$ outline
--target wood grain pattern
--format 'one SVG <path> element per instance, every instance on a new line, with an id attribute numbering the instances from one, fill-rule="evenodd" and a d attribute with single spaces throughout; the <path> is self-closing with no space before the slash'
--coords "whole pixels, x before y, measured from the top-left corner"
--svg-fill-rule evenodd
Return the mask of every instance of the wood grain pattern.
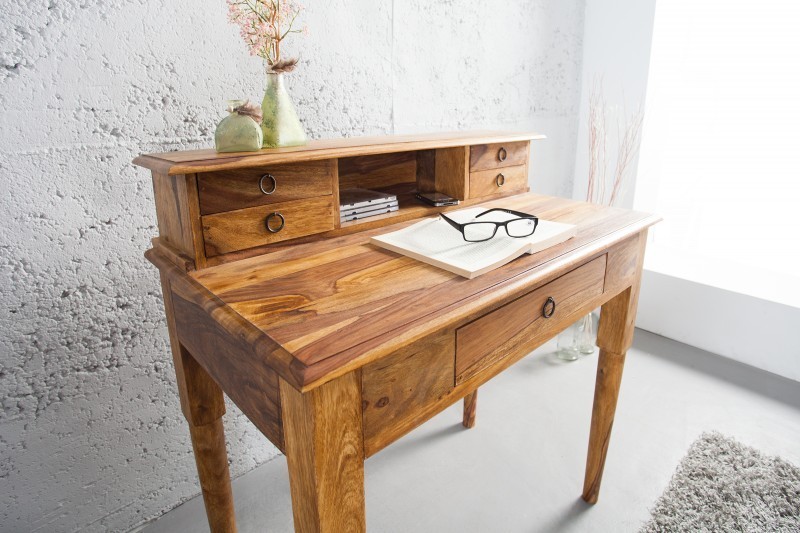
<path id="1" fill-rule="evenodd" d="M 207 424 L 222 417 L 226 411 L 221 389 L 218 385 L 196 361 L 180 343 L 175 320 L 175 312 L 173 307 L 171 286 L 167 273 L 161 273 L 160 277 L 167 325 L 170 344 L 181 408 L 185 418 L 191 425 L 202 425 Z"/>
<path id="2" fill-rule="evenodd" d="M 590 433 L 589 448 L 582 496 L 585 501 L 592 504 L 597 502 L 614 419 L 615 412 L 626 354 L 618 354 L 601 348 L 599 355 Z"/>
<path id="3" fill-rule="evenodd" d="M 307 393 L 302 393 L 282 380 L 280 387 L 287 446 L 286 455 L 289 468 L 295 531 L 302 533 L 311 532 L 337 533 L 366 531 L 364 489 L 364 451 L 362 437 L 362 423 L 360 377 L 358 371 L 343 376 Z"/>
<path id="4" fill-rule="evenodd" d="M 208 257 L 207 266 L 216 266 L 293 247 L 297 244 L 308 244 L 312 243 L 316 246 L 322 245 L 327 241 L 340 237 L 378 228 L 383 228 L 412 221 L 441 212 L 445 212 L 477 205 L 486 202 L 487 198 L 468 199 L 456 206 L 438 207 L 429 206 L 415 199 L 412 194 L 404 194 L 398 193 L 398 200 L 401 208 L 396 212 L 355 221 L 341 223 L 336 229 L 287 241 L 272 243 L 234 252 Z M 518 191 L 509 191 L 492 197 L 491 200 L 516 195 Z M 334 211 L 339 207 L 334 203 Z"/>
<path id="5" fill-rule="evenodd" d="M 421 423 L 416 414 L 420 407 L 439 400 L 453 389 L 454 339 L 452 330 L 444 332 L 418 341 L 380 360 L 363 367 L 362 374 L 363 421 L 365 456 L 370 456 L 416 427 Z"/>
<path id="6" fill-rule="evenodd" d="M 328 139 L 311 141 L 304 146 L 269 149 L 248 153 L 217 153 L 213 150 L 194 150 L 141 155 L 132 161 L 137 165 L 170 175 L 208 172 L 220 170 L 337 158 L 422 150 L 499 142 L 507 143 L 537 139 L 545 139 L 545 135 L 529 132 L 514 133 L 490 131 L 479 131 L 475 132 L 460 132 Z"/>
<path id="7" fill-rule="evenodd" d="M 180 399 L 183 413 L 190 425 L 199 426 L 209 424 L 219 419 L 225 414 L 226 410 L 222 391 L 219 386 L 189 352 L 179 341 L 177 345 L 178 359 L 175 366 Z"/>
<path id="8" fill-rule="evenodd" d="M 196 269 L 196 264 L 194 260 L 178 251 L 173 248 L 159 237 L 155 237 L 151 239 L 152 247 L 159 250 L 159 252 L 166 257 L 177 267 L 181 270 L 187 272 L 192 271 Z"/>
<path id="9" fill-rule="evenodd" d="M 232 336 L 213 319 L 214 303 L 208 300 L 203 306 L 193 301 L 199 298 L 198 294 L 187 293 L 184 288 L 173 286 L 172 298 L 177 332 L 181 344 L 185 345 L 202 366 L 215 378 L 231 399 L 248 417 L 264 435 L 280 449 L 284 448 L 277 374 L 260 357 L 256 349 L 239 337 Z"/>
<path id="10" fill-rule="evenodd" d="M 478 391 L 476 390 L 464 397 L 463 414 L 462 425 L 466 428 L 474 428 L 476 421 L 476 413 L 477 407 Z"/>
<path id="11" fill-rule="evenodd" d="M 470 197 L 470 183 L 468 176 L 469 146 L 457 146 L 459 147 L 437 149 L 435 153 L 435 191 L 439 192 L 460 200 L 465 200 Z"/>
<path id="12" fill-rule="evenodd" d="M 394 153 L 344 158 L 338 159 L 338 168 L 340 189 L 355 188 L 380 189 L 401 183 L 415 183 L 417 170 L 417 152 L 400 152 Z"/>
<path id="13" fill-rule="evenodd" d="M 217 419 L 207 424 L 197 426 L 190 424 L 190 434 L 207 517 L 211 533 L 237 533 L 232 490 L 222 420 Z"/>
<path id="14" fill-rule="evenodd" d="M 517 338 L 536 340 L 555 334 L 576 319 L 588 301 L 602 294 L 607 256 L 603 255 L 543 286 L 457 330 L 456 335 L 456 385 L 502 358 L 520 350 L 527 352 L 531 349 L 524 342 L 513 350 L 506 349 L 508 341 Z M 554 298 L 556 305 L 555 311 L 550 318 L 545 318 L 542 313 L 543 306 L 548 298 Z"/>
<path id="15" fill-rule="evenodd" d="M 616 255 L 627 259 L 623 261 L 615 259 L 615 264 L 625 272 L 625 265 L 635 262 L 634 278 L 630 279 L 631 285 L 602 306 L 597 344 L 600 348 L 591 423 L 583 492 L 583 499 L 592 504 L 597 502 L 613 425 L 626 353 L 632 342 L 635 324 L 635 317 L 638 300 L 647 230 L 643 229 L 638 235 L 619 245 L 622 249 L 614 250 Z"/>
<path id="16" fill-rule="evenodd" d="M 185 206 L 185 193 L 182 176 L 169 176 L 158 174 L 153 174 L 154 199 L 158 223 L 159 236 L 168 244 L 177 250 L 192 257 L 194 256 L 192 246 L 191 223 L 188 217 L 188 211 Z"/>
<path id="17" fill-rule="evenodd" d="M 293 358 L 292 370 L 305 390 L 384 356 L 442 328 L 461 324 L 510 301 L 553 279 L 568 269 L 578 266 L 659 219 L 648 215 L 537 195 L 521 195 L 484 205 L 498 205 L 533 213 L 548 219 L 579 224 L 578 236 L 535 255 L 523 257 L 471 281 L 370 245 L 355 257 L 341 257 L 342 249 L 366 244 L 374 230 L 292 247 L 269 254 L 193 272 L 192 276 L 244 318 L 282 346 L 288 346 Z M 308 257 L 317 257 L 313 263 L 286 274 L 275 266 Z"/>
<path id="18" fill-rule="evenodd" d="M 616 293 L 626 287 L 619 296 L 608 302 L 602 311 L 598 326 L 597 343 L 598 347 L 617 353 L 625 353 L 632 344 L 635 327 L 635 320 L 644 256 L 644 251 L 647 239 L 647 230 L 645 229 L 627 241 L 610 250 L 613 254 L 613 262 L 612 267 L 616 269 L 610 276 L 610 289 Z"/>
<path id="19" fill-rule="evenodd" d="M 168 330 L 182 412 L 189 423 L 190 435 L 210 530 L 214 533 L 236 533 L 236 526 L 231 483 L 221 417 L 225 414 L 225 404 L 221 388 L 180 342 L 168 271 L 166 268 L 160 275 Z"/>
<path id="20" fill-rule="evenodd" d="M 494 142 L 487 144 L 472 145 L 470 152 L 470 172 L 524 165 L 527 163 L 528 155 L 529 142 Z M 503 154 L 505 154 L 505 159 L 501 159 Z"/>
<path id="21" fill-rule="evenodd" d="M 517 193 L 526 191 L 528 187 L 527 165 L 516 166 L 497 169 L 492 169 L 470 173 L 469 178 L 469 197 L 474 198 L 492 195 L 504 192 L 513 191 Z"/>
<path id="22" fill-rule="evenodd" d="M 253 372 L 247 365 L 254 365 L 255 371 L 262 365 L 270 367 L 286 380 L 298 387 L 302 385 L 292 367 L 293 357 L 272 339 L 223 302 L 211 292 L 178 268 L 160 253 L 160 249 L 152 249 L 145 252 L 145 257 L 159 269 L 162 275 L 166 275 L 170 281 L 171 290 L 204 309 L 212 321 L 227 335 L 235 337 L 238 342 L 250 346 L 257 357 L 250 357 L 243 367 L 238 363 L 233 365 L 242 369 L 245 373 Z M 199 362 L 208 370 L 204 362 Z"/>
<path id="23" fill-rule="evenodd" d="M 196 268 L 201 269 L 207 267 L 207 257 L 205 252 L 199 205 L 197 174 L 189 174 L 184 177 L 186 199 L 185 197 L 185 203 L 191 228 L 192 243 Z"/>
<path id="24" fill-rule="evenodd" d="M 334 162 L 332 166 L 332 190 L 333 212 L 333 216 L 334 228 L 340 228 L 340 200 L 339 202 L 340 192 L 338 168 L 338 163 Z"/>
<path id="25" fill-rule="evenodd" d="M 336 160 L 323 160 L 319 161 L 204 173 L 198 176 L 200 214 L 204 215 L 305 198 L 331 195 L 333 190 L 333 174 Z M 264 195 L 259 184 L 261 178 L 269 173 L 274 179 L 274 192 Z M 269 192 L 273 185 L 272 179 L 266 179 L 264 187 Z"/>
<path id="26" fill-rule="evenodd" d="M 610 248 L 608 254 L 608 262 L 606 272 L 606 290 L 617 293 L 633 285 L 636 281 L 638 274 L 638 268 L 643 263 L 644 247 L 646 243 L 646 232 L 636 235 Z"/>
<path id="27" fill-rule="evenodd" d="M 508 340 L 498 347 L 496 354 L 503 354 L 494 359 L 494 363 L 466 378 L 443 395 L 429 394 L 420 394 L 415 398 L 402 397 L 405 404 L 414 406 L 414 413 L 403 416 L 401 425 L 385 425 L 377 429 L 371 439 L 364 444 L 369 443 L 368 456 L 376 453 L 407 433 L 476 390 L 481 386 L 529 354 L 532 350 L 545 343 L 557 331 L 554 326 L 553 330 L 542 331 L 540 337 L 532 337 L 523 332 Z M 418 395 L 417 391 L 429 390 L 419 382 L 429 379 L 424 373 L 408 371 L 403 373 L 401 369 L 391 370 L 387 368 L 386 374 L 396 378 L 398 383 L 385 386 L 399 393 L 410 396 Z M 611 297 L 605 293 L 586 301 L 580 312 L 574 316 L 574 320 L 601 305 Z M 452 385 L 453 366 L 452 361 L 438 363 L 442 368 L 431 370 L 431 363 L 427 361 L 426 372 L 443 372 L 446 367 L 449 371 L 449 380 Z M 381 397 L 380 388 L 374 387 L 373 397 Z"/>
<path id="28" fill-rule="evenodd" d="M 206 254 L 212 256 L 265 244 L 283 241 L 334 229 L 333 209 L 333 196 L 325 196 L 317 198 L 291 201 L 203 216 L 202 222 Z M 282 215 L 285 221 L 283 229 L 274 234 L 266 229 L 266 219 L 274 213 Z M 279 227 L 280 223 L 279 219 L 273 218 L 272 227 Z"/>
<path id="29" fill-rule="evenodd" d="M 416 180 L 417 184 L 417 190 L 420 192 L 436 192 L 435 173 L 435 168 L 436 150 L 430 150 L 420 150 L 416 152 L 417 160 Z"/>

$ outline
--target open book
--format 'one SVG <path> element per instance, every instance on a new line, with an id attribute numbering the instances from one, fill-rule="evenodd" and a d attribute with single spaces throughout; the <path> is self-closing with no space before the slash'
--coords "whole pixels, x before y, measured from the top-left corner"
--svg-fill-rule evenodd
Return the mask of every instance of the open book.
<path id="1" fill-rule="evenodd" d="M 509 237 L 503 228 L 498 228 L 495 237 L 487 241 L 476 243 L 466 242 L 459 231 L 438 217 L 426 219 L 403 229 L 371 238 L 371 242 L 378 246 L 416 259 L 471 279 L 505 264 L 526 253 L 532 254 L 575 237 L 577 226 L 540 219 L 535 233 L 529 237 L 519 238 Z M 447 212 L 450 218 L 460 223 L 472 222 L 476 215 L 486 210 L 485 206 Z M 482 221 L 493 221 L 502 222 L 516 216 L 501 212 L 493 212 L 478 219 Z"/>

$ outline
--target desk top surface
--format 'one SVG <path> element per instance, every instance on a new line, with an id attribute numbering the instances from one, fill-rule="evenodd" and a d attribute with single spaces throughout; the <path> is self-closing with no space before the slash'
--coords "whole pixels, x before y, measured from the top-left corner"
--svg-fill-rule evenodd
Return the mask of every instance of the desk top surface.
<path id="1" fill-rule="evenodd" d="M 304 387 L 321 382 L 363 365 L 439 329 L 457 324 L 519 296 L 536 286 L 547 282 L 582 262 L 658 221 L 658 216 L 534 194 L 523 194 L 486 203 L 533 213 L 544 219 L 578 224 L 577 237 L 535 254 L 523 256 L 497 269 L 471 280 L 370 244 L 370 236 L 395 230 L 416 221 L 295 246 L 272 253 L 191 272 L 191 276 L 214 295 L 282 347 L 293 359 L 293 364 L 301 369 L 299 379 Z"/>

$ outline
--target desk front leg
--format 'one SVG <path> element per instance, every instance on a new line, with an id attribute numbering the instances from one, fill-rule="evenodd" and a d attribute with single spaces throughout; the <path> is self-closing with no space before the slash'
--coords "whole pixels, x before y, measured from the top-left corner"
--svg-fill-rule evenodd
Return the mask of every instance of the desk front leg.
<path id="1" fill-rule="evenodd" d="M 631 285 L 602 306 L 597 339 L 597 344 L 600 349 L 597 372 L 585 477 L 582 497 L 587 502 L 593 504 L 597 502 L 612 429 L 627 350 L 632 344 L 638 300 L 646 235 L 644 232 L 635 243 L 631 243 L 627 252 L 632 254 L 632 262 L 635 266 Z"/>
<path id="2" fill-rule="evenodd" d="M 337 533 L 341 532 L 356 533 L 365 532 L 364 463 L 360 371 L 355 371 L 338 378 L 303 394 L 281 379 L 280 387 L 285 449 L 289 471 L 295 531 L 299 533 Z"/>

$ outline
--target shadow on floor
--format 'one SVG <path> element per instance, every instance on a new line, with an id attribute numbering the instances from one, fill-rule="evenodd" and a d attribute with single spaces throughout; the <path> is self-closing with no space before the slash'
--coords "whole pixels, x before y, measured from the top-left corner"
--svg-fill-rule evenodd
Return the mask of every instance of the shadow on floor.
<path id="1" fill-rule="evenodd" d="M 579 497 L 552 519 L 543 523 L 538 524 L 530 533 L 547 533 L 552 532 L 554 533 L 564 531 L 581 517 L 585 513 L 591 510 L 592 506 Z"/>
<path id="2" fill-rule="evenodd" d="M 690 346 L 672 340 L 637 328 L 634 343 L 634 347 L 658 358 L 664 359 L 705 375 L 714 379 L 719 379 L 785 404 L 791 407 L 800 409 L 800 383 L 766 371 Z"/>

